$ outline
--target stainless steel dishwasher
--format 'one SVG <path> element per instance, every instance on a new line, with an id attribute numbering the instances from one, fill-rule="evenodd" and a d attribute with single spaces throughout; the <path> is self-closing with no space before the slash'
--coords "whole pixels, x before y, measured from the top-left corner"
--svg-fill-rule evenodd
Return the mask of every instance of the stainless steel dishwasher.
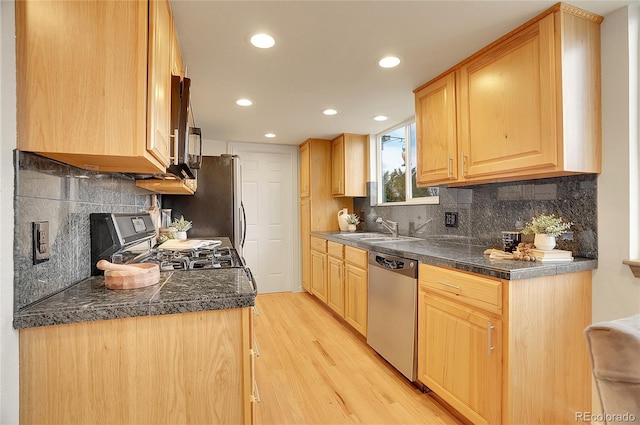
<path id="1" fill-rule="evenodd" d="M 384 358 L 412 382 L 416 380 L 417 320 L 417 260 L 409 259 L 381 253 L 370 251 L 369 258 L 367 336 L 367 343 Z"/>

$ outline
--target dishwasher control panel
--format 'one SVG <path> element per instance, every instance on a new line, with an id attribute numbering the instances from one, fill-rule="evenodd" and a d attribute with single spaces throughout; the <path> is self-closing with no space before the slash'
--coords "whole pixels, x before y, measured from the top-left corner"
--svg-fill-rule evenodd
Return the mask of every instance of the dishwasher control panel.
<path id="1" fill-rule="evenodd" d="M 414 261 L 410 260 L 390 259 L 376 254 L 376 262 L 381 266 L 387 269 L 394 270 L 400 270 L 406 267 L 412 268 L 416 266 L 415 265 Z"/>
<path id="2" fill-rule="evenodd" d="M 370 266 L 376 266 L 388 270 L 414 277 L 417 277 L 417 260 L 394 256 L 392 255 L 375 252 L 369 252 L 369 262 Z"/>

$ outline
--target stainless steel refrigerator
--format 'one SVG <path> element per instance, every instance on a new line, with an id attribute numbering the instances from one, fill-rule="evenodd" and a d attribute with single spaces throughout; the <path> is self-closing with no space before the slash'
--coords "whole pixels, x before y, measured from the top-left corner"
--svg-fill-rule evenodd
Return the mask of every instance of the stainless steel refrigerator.
<path id="1" fill-rule="evenodd" d="M 219 156 L 203 156 L 201 167 L 197 173 L 197 189 L 194 195 L 162 195 L 162 208 L 172 209 L 172 219 L 183 217 L 187 220 L 192 222 L 192 229 L 188 231 L 188 238 L 229 237 L 240 256 L 243 257 L 243 248 L 246 235 L 246 218 L 241 193 L 242 184 L 240 158 L 236 155 L 223 155 Z"/>

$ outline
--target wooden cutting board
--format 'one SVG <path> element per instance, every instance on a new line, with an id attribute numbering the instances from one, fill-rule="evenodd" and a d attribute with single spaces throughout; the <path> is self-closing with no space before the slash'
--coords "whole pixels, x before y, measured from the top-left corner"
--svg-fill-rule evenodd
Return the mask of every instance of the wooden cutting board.
<path id="1" fill-rule="evenodd" d="M 188 250 L 206 247 L 210 247 L 209 248 L 221 245 L 222 242 L 219 240 L 207 240 L 189 239 L 181 240 L 175 239 L 171 239 L 158 246 L 158 249 L 173 250 L 181 251 L 184 250 Z"/>
<path id="2" fill-rule="evenodd" d="M 120 290 L 127 289 L 135 289 L 150 286 L 158 283 L 160 279 L 160 272 L 158 264 L 140 263 L 134 263 L 129 265 L 141 269 L 138 271 L 132 271 L 106 270 L 104 274 L 105 282 L 105 286 L 110 289 Z"/>

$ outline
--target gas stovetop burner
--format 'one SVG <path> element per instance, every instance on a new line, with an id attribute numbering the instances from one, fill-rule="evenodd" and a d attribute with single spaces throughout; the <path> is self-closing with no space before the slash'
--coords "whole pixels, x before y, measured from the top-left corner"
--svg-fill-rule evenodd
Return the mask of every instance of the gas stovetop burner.
<path id="1" fill-rule="evenodd" d="M 139 260 L 139 262 L 148 263 L 154 263 L 160 266 L 161 271 L 178 270 L 201 270 L 206 269 L 239 268 L 243 266 L 235 250 L 236 249 L 226 247 L 218 248 L 201 248 L 184 251 L 175 251 L 159 249 L 152 249 L 144 258 Z"/>

